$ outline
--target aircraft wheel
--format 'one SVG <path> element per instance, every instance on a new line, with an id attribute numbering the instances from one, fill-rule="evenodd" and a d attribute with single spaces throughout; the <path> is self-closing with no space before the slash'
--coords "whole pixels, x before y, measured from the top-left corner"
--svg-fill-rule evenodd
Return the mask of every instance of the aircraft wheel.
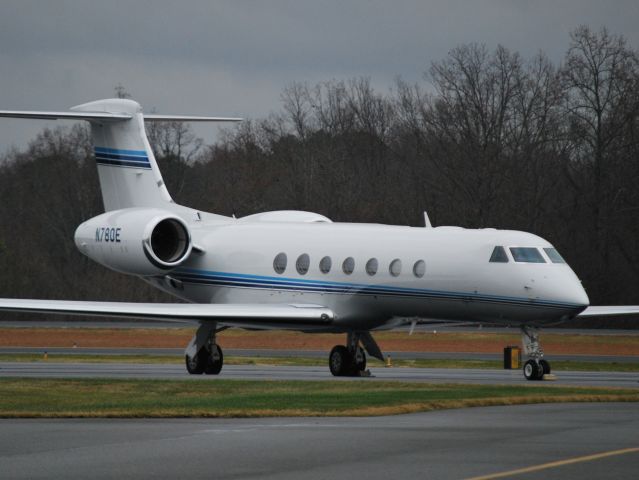
<path id="1" fill-rule="evenodd" d="M 352 356 L 344 345 L 337 345 L 331 351 L 329 357 L 329 367 L 333 376 L 346 376 L 352 373 L 354 362 Z"/>
<path id="2" fill-rule="evenodd" d="M 185 354 L 185 361 L 187 370 L 189 374 L 201 374 L 204 372 L 206 365 L 206 358 L 205 351 L 199 350 L 192 358 Z"/>
<path id="3" fill-rule="evenodd" d="M 365 371 L 367 362 L 365 353 L 362 347 L 358 347 L 358 351 L 354 360 L 354 375 L 358 375 L 360 371 L 361 372 Z"/>
<path id="4" fill-rule="evenodd" d="M 222 350 L 219 345 L 215 345 L 215 351 L 206 357 L 206 365 L 204 369 L 204 373 L 208 375 L 216 375 L 220 373 L 222 369 L 223 365 L 223 355 Z"/>
<path id="5" fill-rule="evenodd" d="M 551 372 L 551 367 L 548 361 L 541 359 L 539 362 L 540 366 L 542 369 L 542 376 L 545 375 L 550 374 Z"/>
<path id="6" fill-rule="evenodd" d="M 531 359 L 527 361 L 524 365 L 523 370 L 524 375 L 527 380 L 539 380 L 543 375 L 543 370 L 541 366 L 536 361 Z"/>

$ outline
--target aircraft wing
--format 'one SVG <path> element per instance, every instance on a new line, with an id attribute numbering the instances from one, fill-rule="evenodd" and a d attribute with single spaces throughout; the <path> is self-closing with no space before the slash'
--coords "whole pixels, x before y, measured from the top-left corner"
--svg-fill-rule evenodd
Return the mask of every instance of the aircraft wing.
<path id="1" fill-rule="evenodd" d="M 319 305 L 301 304 L 205 304 L 104 302 L 16 299 L 0 299 L 0 310 L 10 311 L 125 318 L 140 320 L 169 321 L 179 321 L 199 323 L 209 321 L 231 326 L 260 327 L 270 326 L 284 328 L 288 326 L 329 326 L 334 318 L 334 313 L 329 309 Z"/>
<path id="2" fill-rule="evenodd" d="M 627 315 L 633 315 L 631 314 L 639 315 L 639 305 L 631 305 L 629 306 L 590 306 L 576 316 L 579 317 L 609 316 Z"/>

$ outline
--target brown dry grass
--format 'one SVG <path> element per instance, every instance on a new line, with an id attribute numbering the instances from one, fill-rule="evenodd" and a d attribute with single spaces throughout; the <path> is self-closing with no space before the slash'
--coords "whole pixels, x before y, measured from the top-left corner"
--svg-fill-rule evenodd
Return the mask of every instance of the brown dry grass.
<path id="1" fill-rule="evenodd" d="M 0 346 L 49 347 L 122 348 L 183 348 L 189 341 L 194 332 L 194 328 L 136 329 L 70 328 L 0 328 Z M 478 331 L 472 333 L 440 332 L 435 334 L 431 332 L 417 332 L 411 336 L 404 332 L 381 332 L 375 335 L 383 351 L 414 351 L 492 353 L 499 352 L 507 345 L 520 345 L 520 336 L 516 333 L 486 333 Z M 329 351 L 334 345 L 344 343 L 343 335 L 323 334 L 307 334 L 285 331 L 252 332 L 232 329 L 219 334 L 219 342 L 222 347 L 242 349 L 311 350 Z M 541 338 L 544 349 L 548 354 L 620 355 L 628 356 L 639 355 L 639 335 L 607 335 L 544 333 Z"/>

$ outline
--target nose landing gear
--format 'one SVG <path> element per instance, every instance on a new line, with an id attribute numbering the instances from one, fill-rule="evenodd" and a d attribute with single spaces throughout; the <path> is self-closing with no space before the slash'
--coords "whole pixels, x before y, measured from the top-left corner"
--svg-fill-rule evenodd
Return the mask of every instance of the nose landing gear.
<path id="1" fill-rule="evenodd" d="M 523 325 L 521 328 L 523 349 L 524 353 L 530 358 L 525 363 L 523 369 L 524 376 L 528 380 L 542 380 L 544 376 L 551 373 L 551 367 L 549 362 L 543 358 L 543 352 L 539 340 L 539 332 L 537 328 Z"/>

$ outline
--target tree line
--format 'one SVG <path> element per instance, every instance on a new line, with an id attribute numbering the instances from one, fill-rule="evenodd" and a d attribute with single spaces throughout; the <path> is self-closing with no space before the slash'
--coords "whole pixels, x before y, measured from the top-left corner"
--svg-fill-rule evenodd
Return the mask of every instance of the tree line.
<path id="1" fill-rule="evenodd" d="M 639 296 L 639 53 L 621 36 L 583 26 L 573 31 L 562 63 L 555 64 L 542 52 L 529 59 L 500 45 L 494 51 L 481 44 L 459 45 L 425 71 L 423 83 L 410 84 L 398 78 L 388 93 L 374 90 L 368 77 L 328 81 L 313 85 L 293 81 L 282 89 L 280 109 L 265 118 L 248 120 L 226 131 L 212 144 L 204 144 L 185 123 L 148 124 L 146 129 L 169 190 L 177 202 L 204 210 L 238 217 L 266 210 L 293 209 L 320 212 L 335 221 L 422 225 L 425 210 L 434 225 L 458 225 L 470 228 L 492 227 L 530 231 L 552 241 L 581 278 L 593 304 L 638 304 Z M 0 163 L 0 290 L 2 296 L 120 300 L 167 300 L 164 296 L 137 280 L 115 274 L 90 262 L 76 251 L 72 238 L 76 225 L 103 211 L 88 129 L 80 126 L 44 130 L 26 149 L 7 153 Z M 127 95 L 119 85 L 118 95 Z"/>

